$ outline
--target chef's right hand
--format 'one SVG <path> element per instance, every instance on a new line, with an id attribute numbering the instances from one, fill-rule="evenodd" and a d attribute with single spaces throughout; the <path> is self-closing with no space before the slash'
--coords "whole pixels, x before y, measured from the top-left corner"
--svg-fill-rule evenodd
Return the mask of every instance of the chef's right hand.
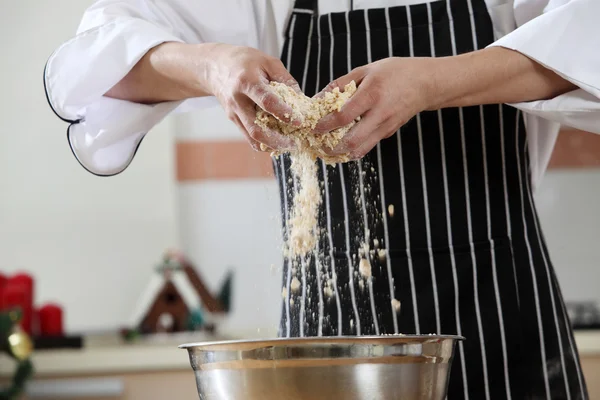
<path id="1" fill-rule="evenodd" d="M 271 149 L 279 150 L 290 149 L 295 145 L 292 140 L 280 134 L 263 130 L 255 124 L 256 114 L 256 105 L 283 121 L 289 122 L 292 110 L 287 104 L 274 94 L 269 84 L 270 80 L 286 84 L 300 91 L 298 84 L 286 69 L 279 59 L 269 56 L 256 49 L 225 44 L 215 44 L 211 49 L 205 75 L 203 79 L 209 92 L 216 97 L 224 108 L 228 116 L 242 131 L 246 136 L 255 150 L 261 151 L 261 143 Z"/>

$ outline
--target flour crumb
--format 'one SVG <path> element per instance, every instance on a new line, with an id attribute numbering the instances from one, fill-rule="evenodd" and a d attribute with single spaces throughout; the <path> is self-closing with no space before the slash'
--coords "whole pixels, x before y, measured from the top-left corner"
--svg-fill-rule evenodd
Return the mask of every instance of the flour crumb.
<path id="1" fill-rule="evenodd" d="M 293 298 L 290 298 L 289 303 L 292 307 L 294 304 L 295 303 Z"/>
<path id="2" fill-rule="evenodd" d="M 394 206 L 395 205 L 391 204 L 389 205 L 388 206 L 388 212 L 391 218 L 392 217 L 393 219 L 394 215 Z"/>
<path id="3" fill-rule="evenodd" d="M 364 289 L 364 280 L 360 279 L 362 280 L 359 280 L 358 285 L 360 290 L 363 291 Z"/>
<path id="4" fill-rule="evenodd" d="M 375 249 L 377 249 L 379 246 L 379 240 L 376 238 L 373 240 Z"/>
<path id="5" fill-rule="evenodd" d="M 391 303 L 397 313 L 400 311 L 401 305 L 400 301 L 394 298 L 395 299 L 392 299 Z"/>
<path id="6" fill-rule="evenodd" d="M 301 284 L 297 277 L 293 277 L 290 287 L 292 291 L 292 292 L 296 292 L 300 289 L 301 285 Z"/>
<path id="7" fill-rule="evenodd" d="M 285 298 L 283 299 L 287 298 L 288 292 L 287 288 L 285 287 L 283 287 L 282 290 L 282 298 Z"/>
<path id="8" fill-rule="evenodd" d="M 328 286 L 326 287 L 324 287 L 324 294 L 329 298 L 333 297 L 334 293 L 332 289 Z"/>
<path id="9" fill-rule="evenodd" d="M 386 250 L 384 249 L 379 249 L 378 252 L 378 257 L 381 262 L 384 262 L 386 259 Z"/>
<path id="10" fill-rule="evenodd" d="M 370 278 L 372 275 L 372 270 L 370 262 L 367 259 L 363 258 L 360 260 L 359 267 L 359 271 L 361 275 L 365 278 Z"/>
<path id="11" fill-rule="evenodd" d="M 351 329 L 354 329 L 354 321 L 352 318 L 350 321 L 350 325 Z"/>

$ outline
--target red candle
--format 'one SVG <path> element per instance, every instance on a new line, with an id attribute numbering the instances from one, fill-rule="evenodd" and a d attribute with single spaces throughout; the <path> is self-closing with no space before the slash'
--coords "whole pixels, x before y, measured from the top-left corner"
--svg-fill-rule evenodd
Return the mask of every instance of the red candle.
<path id="1" fill-rule="evenodd" d="M 63 310 L 59 305 L 50 303 L 45 305 L 38 310 L 38 316 L 40 336 L 63 336 Z"/>
<path id="2" fill-rule="evenodd" d="M 10 308 L 17 307 L 21 309 L 22 313 L 21 326 L 28 334 L 32 334 L 33 308 L 33 280 L 31 276 L 25 273 L 21 273 L 13 276 L 8 279 L 4 287 L 3 302 L 4 308 Z"/>
<path id="3" fill-rule="evenodd" d="M 27 313 L 27 300 L 28 294 L 25 286 L 17 284 L 9 283 L 5 285 L 3 292 L 3 298 L 2 302 L 5 309 L 8 310 L 15 309 L 19 309 L 22 313 L 22 317 L 20 323 L 24 330 L 26 330 L 26 325 L 24 324 Z"/>
<path id="4" fill-rule="evenodd" d="M 5 284 L 7 280 L 6 276 L 1 273 L 0 274 L 0 311 L 3 311 L 3 291 Z"/>

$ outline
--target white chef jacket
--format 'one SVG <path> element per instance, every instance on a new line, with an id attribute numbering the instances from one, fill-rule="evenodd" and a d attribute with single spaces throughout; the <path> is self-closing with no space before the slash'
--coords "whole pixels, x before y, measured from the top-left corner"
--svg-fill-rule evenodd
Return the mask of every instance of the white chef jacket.
<path id="1" fill-rule="evenodd" d="M 49 58 L 44 75 L 49 104 L 61 118 L 74 123 L 71 127 L 71 146 L 77 148 L 76 155 L 81 163 L 92 172 L 109 175 L 120 172 L 132 158 L 139 142 L 148 131 L 172 111 L 188 111 L 194 108 L 216 104 L 214 97 L 147 105 L 103 97 L 104 93 L 120 81 L 147 51 L 158 44 L 169 41 L 193 43 L 220 42 L 255 47 L 273 56 L 278 56 L 283 42 L 283 31 L 293 8 L 294 0 L 171 0 L 156 1 L 136 0 L 99 0 L 86 10 L 75 37 L 60 46 Z M 600 0 L 485 0 L 493 22 L 497 41 L 491 46 L 502 46 L 516 50 L 535 60 L 576 85 L 579 89 L 547 100 L 513 104 L 524 112 L 528 135 L 533 186 L 538 184 L 545 171 L 561 125 L 568 126 L 600 134 L 600 53 L 597 46 L 600 35 Z M 420 3 L 428 0 L 354 0 L 354 9 L 375 8 Z M 350 0 L 318 0 L 321 14 L 349 10 Z"/>

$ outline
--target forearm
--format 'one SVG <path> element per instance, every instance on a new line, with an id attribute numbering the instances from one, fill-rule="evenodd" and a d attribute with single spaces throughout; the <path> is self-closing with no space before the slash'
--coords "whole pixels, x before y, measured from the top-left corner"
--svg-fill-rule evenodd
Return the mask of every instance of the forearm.
<path id="1" fill-rule="evenodd" d="M 172 42 L 168 42 L 160 45 L 150 50 L 121 81 L 108 91 L 105 95 L 109 97 L 141 103 L 151 104 L 167 101 L 176 101 L 190 98 L 207 96 L 211 95 L 205 83 L 208 69 L 208 62 L 211 58 L 211 52 L 214 48 L 214 44 L 204 44 L 194 45 Z"/>
<path id="2" fill-rule="evenodd" d="M 436 94 L 436 98 L 431 103 L 435 105 L 431 109 L 501 103 L 514 103 L 538 100 L 548 99 L 575 89 L 575 85 L 518 52 L 500 47 L 494 47 L 458 56 L 437 59 L 438 67 L 434 69 L 434 75 L 431 81 L 434 86 L 430 92 Z"/>

